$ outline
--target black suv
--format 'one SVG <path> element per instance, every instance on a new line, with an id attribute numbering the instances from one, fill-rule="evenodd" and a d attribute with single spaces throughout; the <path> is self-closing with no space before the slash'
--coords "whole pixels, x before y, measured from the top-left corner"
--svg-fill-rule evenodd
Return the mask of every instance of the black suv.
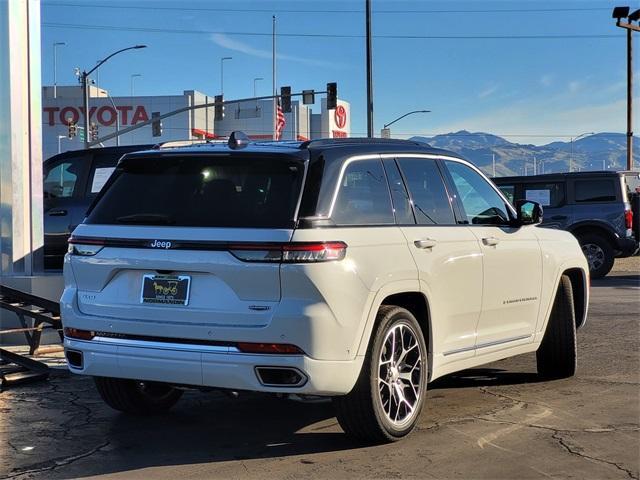
<path id="1" fill-rule="evenodd" d="M 640 238 L 640 230 L 638 224 L 640 217 L 640 172 L 625 171 L 621 172 L 597 171 L 492 178 L 494 182 L 512 202 L 521 199 L 534 200 L 544 206 L 544 215 L 543 226 L 570 231 L 577 237 L 588 260 L 592 277 L 597 278 L 605 276 L 612 268 L 615 257 L 623 257 L 632 255 L 637 251 Z"/>
<path id="2" fill-rule="evenodd" d="M 87 209 L 115 168 L 118 161 L 124 154 L 136 151 L 149 149 L 153 145 L 127 145 L 129 146 L 108 147 L 85 150 L 70 151 L 55 155 L 47 159 L 43 165 L 44 193 L 44 265 L 45 269 L 61 269 L 67 248 L 67 241 L 71 231 L 83 220 Z"/>

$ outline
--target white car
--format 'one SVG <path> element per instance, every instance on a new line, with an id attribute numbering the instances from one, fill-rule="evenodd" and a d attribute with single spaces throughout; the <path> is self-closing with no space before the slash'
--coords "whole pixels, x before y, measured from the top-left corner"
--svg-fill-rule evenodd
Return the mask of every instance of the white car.
<path id="1" fill-rule="evenodd" d="M 548 378 L 572 376 L 576 367 L 576 329 L 586 321 L 589 284 L 588 264 L 575 238 L 568 232 L 539 228 L 542 210 L 535 202 L 521 201 L 513 208 L 501 193 L 476 167 L 452 153 L 409 141 L 362 139 L 319 140 L 302 143 L 250 143 L 235 133 L 226 145 L 206 145 L 126 154 L 71 239 L 64 267 L 65 289 L 61 299 L 66 355 L 71 372 L 93 376 L 101 396 L 112 408 L 131 413 L 161 412 L 176 404 L 184 388 L 216 388 L 332 397 L 340 424 L 348 434 L 371 441 L 392 441 L 407 435 L 416 424 L 429 382 L 447 374 L 527 352 L 537 352 L 538 372 Z"/>

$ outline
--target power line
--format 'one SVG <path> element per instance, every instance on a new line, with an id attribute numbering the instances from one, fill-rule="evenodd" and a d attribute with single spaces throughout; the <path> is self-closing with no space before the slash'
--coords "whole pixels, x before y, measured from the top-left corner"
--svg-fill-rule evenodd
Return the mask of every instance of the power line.
<path id="1" fill-rule="evenodd" d="M 392 39 L 411 40 L 424 39 L 447 40 L 451 39 L 462 40 L 543 40 L 566 39 L 598 39 L 619 38 L 621 35 L 611 34 L 539 34 L 537 35 L 372 35 L 377 39 Z M 58 23 L 54 22 L 43 22 L 42 26 L 50 28 L 59 28 L 93 30 L 128 31 L 134 32 L 157 33 L 186 34 L 218 34 L 232 36 L 270 37 L 273 33 L 261 32 L 243 32 L 185 29 L 174 29 L 143 27 L 132 27 L 108 25 Z M 307 38 L 365 38 L 360 34 L 333 34 L 311 33 L 279 33 L 278 37 Z"/>
<path id="2" fill-rule="evenodd" d="M 351 10 L 319 9 L 247 9 L 192 7 L 165 7 L 155 5 L 150 9 L 158 11 L 166 10 L 169 11 L 197 11 L 202 12 L 207 11 L 219 13 L 221 12 L 238 13 L 299 13 L 303 14 L 312 13 L 343 14 L 364 14 L 364 10 L 355 9 Z M 463 13 L 538 13 L 573 12 L 606 11 L 611 9 L 607 7 L 583 7 L 577 8 L 543 8 L 505 9 L 465 9 Z M 123 5 L 87 4 L 69 3 L 43 2 L 43 6 L 60 7 L 118 9 L 116 10 L 128 9 L 149 10 L 148 6 Z M 450 14 L 450 13 L 461 14 L 460 10 L 439 9 L 431 10 L 379 10 L 375 9 L 372 14 Z"/>

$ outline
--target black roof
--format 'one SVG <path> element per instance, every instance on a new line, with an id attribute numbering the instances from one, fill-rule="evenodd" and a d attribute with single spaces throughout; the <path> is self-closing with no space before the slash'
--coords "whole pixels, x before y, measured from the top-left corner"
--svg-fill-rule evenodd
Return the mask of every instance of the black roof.
<path id="1" fill-rule="evenodd" d="M 555 181 L 563 181 L 569 178 L 604 177 L 618 176 L 623 175 L 626 173 L 635 173 L 637 172 L 614 171 L 586 171 L 584 172 L 563 172 L 546 174 L 523 176 L 512 176 L 496 177 L 492 178 L 493 183 L 522 182 Z"/>
<path id="2" fill-rule="evenodd" d="M 83 149 L 79 150 L 70 150 L 51 156 L 45 160 L 45 164 L 55 161 L 59 159 L 63 159 L 75 157 L 89 153 L 92 154 L 98 153 L 107 155 L 111 154 L 115 156 L 120 156 L 134 151 L 147 150 L 153 147 L 153 144 L 141 144 L 139 145 L 128 145 L 93 148 L 87 150 Z"/>

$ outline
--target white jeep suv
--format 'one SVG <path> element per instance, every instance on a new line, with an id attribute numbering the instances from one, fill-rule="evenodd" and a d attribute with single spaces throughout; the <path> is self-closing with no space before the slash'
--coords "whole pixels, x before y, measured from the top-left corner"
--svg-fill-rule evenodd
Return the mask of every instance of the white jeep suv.
<path id="1" fill-rule="evenodd" d="M 537 227 L 543 212 L 537 203 L 522 201 L 514 208 L 477 168 L 454 154 L 411 141 L 360 139 L 320 140 L 310 142 L 249 144 L 234 134 L 226 145 L 206 145 L 126 154 L 71 238 L 64 266 L 65 289 L 61 299 L 67 361 L 72 372 L 92 376 L 102 397 L 112 408 L 131 413 L 163 412 L 177 402 L 184 388 L 214 388 L 331 396 L 341 425 L 348 434 L 371 441 L 392 441 L 407 435 L 414 427 L 424 402 L 427 384 L 442 375 L 523 353 L 537 352 L 538 372 L 549 379 L 574 375 L 576 364 L 576 329 L 585 323 L 588 301 L 588 264 L 575 238 L 567 232 Z"/>

